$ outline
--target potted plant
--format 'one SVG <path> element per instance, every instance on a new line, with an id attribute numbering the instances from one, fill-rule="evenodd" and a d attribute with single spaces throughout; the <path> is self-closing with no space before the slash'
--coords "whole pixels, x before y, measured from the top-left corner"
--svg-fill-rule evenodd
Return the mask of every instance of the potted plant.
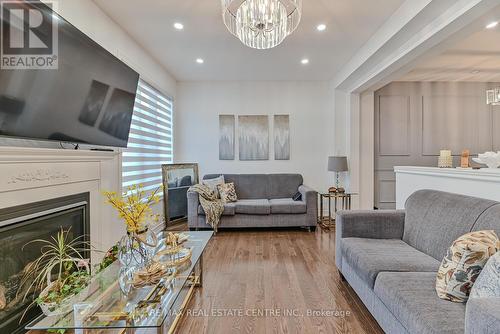
<path id="1" fill-rule="evenodd" d="M 151 229 L 151 222 L 158 223 L 159 219 L 159 215 L 154 214 L 151 205 L 159 203 L 161 186 L 157 188 L 148 195 L 141 185 L 135 185 L 127 188 L 127 192 L 119 195 L 115 192 L 104 192 L 107 202 L 115 208 L 119 216 L 124 222 L 126 226 L 127 235 L 122 238 L 118 245 L 118 258 L 121 263 L 129 267 L 141 267 L 148 264 L 152 257 L 158 241 L 155 233 Z"/>
<path id="2" fill-rule="evenodd" d="M 84 259 L 81 254 L 86 250 L 87 242 L 83 241 L 81 236 L 74 239 L 70 239 L 70 229 L 65 231 L 61 228 L 56 237 L 52 237 L 50 240 L 36 239 L 27 244 L 36 243 L 41 243 L 41 255 L 35 260 L 29 264 L 21 281 L 21 286 L 28 285 L 24 297 L 25 299 L 30 291 L 41 291 L 38 297 L 34 300 L 40 307 L 45 315 L 53 315 L 64 314 L 71 311 L 73 304 L 79 299 L 85 296 L 78 295 L 86 288 L 90 279 L 90 272 L 88 260 Z"/>

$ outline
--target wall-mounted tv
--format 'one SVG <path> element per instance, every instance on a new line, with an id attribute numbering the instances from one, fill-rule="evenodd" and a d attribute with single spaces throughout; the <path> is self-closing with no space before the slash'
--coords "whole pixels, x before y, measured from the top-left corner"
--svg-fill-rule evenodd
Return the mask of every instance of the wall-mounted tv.
<path id="1" fill-rule="evenodd" d="M 7 68 L 3 65 L 0 69 L 0 136 L 81 143 L 106 146 L 126 147 L 129 133 L 139 76 L 136 72 L 53 11 L 49 6 L 37 1 L 20 1 L 22 8 L 17 11 L 4 10 L 1 18 L 2 32 L 2 46 L 10 45 L 17 35 L 27 43 L 32 43 L 31 37 L 41 43 L 50 39 L 51 26 L 56 28 L 57 42 L 53 45 L 57 52 L 57 69 L 42 68 L 34 69 Z M 23 11 L 37 14 L 42 23 L 35 29 L 36 23 L 22 24 Z M 30 15 L 24 15 L 25 20 Z"/>

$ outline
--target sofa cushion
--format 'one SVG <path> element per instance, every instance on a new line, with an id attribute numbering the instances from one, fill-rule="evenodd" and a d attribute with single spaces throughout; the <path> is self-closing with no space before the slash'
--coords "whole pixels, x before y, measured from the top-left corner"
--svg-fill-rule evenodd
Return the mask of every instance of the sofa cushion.
<path id="1" fill-rule="evenodd" d="M 217 176 L 219 177 L 211 178 L 207 178 L 203 180 L 202 179 L 202 184 L 207 186 L 216 194 L 217 198 L 220 198 L 219 192 L 217 187 L 219 184 L 223 184 L 226 182 L 225 181 L 223 176 Z"/>
<path id="2" fill-rule="evenodd" d="M 268 193 L 269 199 L 292 198 L 298 191 L 299 186 L 303 184 L 303 179 L 302 175 L 298 174 L 268 174 L 268 185 L 269 189 Z"/>
<path id="3" fill-rule="evenodd" d="M 237 197 L 235 189 L 234 183 L 225 183 L 223 184 L 217 185 L 220 197 L 224 204 L 225 203 L 237 202 Z"/>
<path id="4" fill-rule="evenodd" d="M 474 283 L 470 293 L 470 299 L 477 298 L 499 298 L 500 301 L 500 251 L 497 251 L 492 257 L 491 256 L 478 277 Z"/>
<path id="5" fill-rule="evenodd" d="M 454 240 L 466 233 L 470 232 L 478 219 L 487 209 L 498 203 L 493 201 L 455 194 L 431 190 L 421 190 L 412 194 L 408 199 L 405 205 L 406 213 L 403 240 L 410 245 L 440 261 L 445 257 L 448 248 Z"/>
<path id="6" fill-rule="evenodd" d="M 355 270 L 360 278 L 364 280 L 367 285 L 373 288 L 377 275 L 381 272 L 387 271 L 400 272 L 416 271 L 431 272 L 437 272 L 440 263 L 430 256 L 421 252 L 410 246 L 403 241 L 398 239 L 377 239 L 355 238 L 341 238 L 342 259 L 343 263 L 346 262 Z"/>
<path id="7" fill-rule="evenodd" d="M 465 304 L 461 303 L 454 303 L 440 299 L 436 294 L 435 289 L 435 282 L 436 272 L 381 272 L 376 279 L 374 290 L 375 293 L 394 316 L 399 320 L 409 333 L 430 334 L 463 334 L 465 326 Z"/>
<path id="8" fill-rule="evenodd" d="M 500 242 L 495 232 L 491 230 L 487 231 L 476 231 L 468 233 L 460 237 L 452 244 L 442 262 L 437 275 L 436 284 L 436 290 L 439 297 L 443 299 L 455 302 L 463 302 L 467 301 L 471 288 L 488 260 L 500 247 Z"/>
<path id="9" fill-rule="evenodd" d="M 235 203 L 225 203 L 224 206 L 224 210 L 222 214 L 224 216 L 234 216 L 235 214 Z M 203 215 L 205 215 L 205 212 L 202 206 L 200 204 L 198 207 L 198 214 Z"/>
<path id="10" fill-rule="evenodd" d="M 268 199 L 269 177 L 265 174 L 224 174 L 224 179 L 226 183 L 234 183 L 237 196 L 238 199 Z M 209 174 L 204 176 L 204 179 L 212 178 L 222 175 L 220 174 Z"/>
<path id="11" fill-rule="evenodd" d="M 250 200 L 239 200 L 235 203 L 236 209 L 236 214 L 242 214 L 263 215 L 268 215 L 271 213 L 269 200 L 265 199 L 254 199 Z"/>
<path id="12" fill-rule="evenodd" d="M 279 199 L 273 199 L 269 200 L 271 208 L 271 214 L 302 214 L 307 212 L 307 207 L 305 202 L 301 201 L 295 201 L 291 198 L 283 198 Z"/>

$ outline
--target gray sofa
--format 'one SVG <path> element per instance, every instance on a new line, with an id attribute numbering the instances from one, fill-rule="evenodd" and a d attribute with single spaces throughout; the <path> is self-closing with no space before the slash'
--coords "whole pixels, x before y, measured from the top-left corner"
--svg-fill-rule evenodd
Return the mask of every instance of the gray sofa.
<path id="1" fill-rule="evenodd" d="M 306 227 L 313 231 L 316 227 L 317 213 L 317 192 L 304 185 L 302 176 L 298 174 L 224 174 L 225 183 L 234 182 L 238 200 L 234 203 L 227 203 L 220 221 L 219 228 L 276 227 Z M 205 214 L 199 202 L 198 194 L 194 192 L 188 192 L 188 225 L 189 229 L 210 228 L 205 219 Z M 292 197 L 299 191 L 302 195 L 302 201 L 293 201 Z M 204 175 L 204 179 L 212 179 L 220 176 L 221 174 Z"/>
<path id="2" fill-rule="evenodd" d="M 500 203 L 488 200 L 429 190 L 420 190 L 410 196 L 406 203 L 404 211 L 343 211 L 338 213 L 336 227 L 336 244 L 335 259 L 342 278 L 348 282 L 386 333 L 472 333 L 477 334 L 500 333 L 500 298 L 480 299 L 471 299 L 466 304 L 450 302 L 438 298 L 435 289 L 436 274 L 445 253 L 455 239 L 468 232 L 479 230 L 494 230 L 500 236 Z"/>

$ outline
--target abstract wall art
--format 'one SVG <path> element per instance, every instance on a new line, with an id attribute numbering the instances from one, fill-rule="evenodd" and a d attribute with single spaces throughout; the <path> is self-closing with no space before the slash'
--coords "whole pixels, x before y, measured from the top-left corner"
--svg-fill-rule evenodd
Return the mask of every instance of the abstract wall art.
<path id="1" fill-rule="evenodd" d="M 235 160 L 235 115 L 219 115 L 219 160 Z"/>
<path id="2" fill-rule="evenodd" d="M 290 128 L 289 115 L 274 115 L 274 148 L 275 160 L 290 160 Z"/>
<path id="3" fill-rule="evenodd" d="M 238 116 L 239 140 L 239 159 L 243 161 L 254 160 L 269 160 L 269 117 L 266 115 L 252 115 L 250 116 Z"/>

